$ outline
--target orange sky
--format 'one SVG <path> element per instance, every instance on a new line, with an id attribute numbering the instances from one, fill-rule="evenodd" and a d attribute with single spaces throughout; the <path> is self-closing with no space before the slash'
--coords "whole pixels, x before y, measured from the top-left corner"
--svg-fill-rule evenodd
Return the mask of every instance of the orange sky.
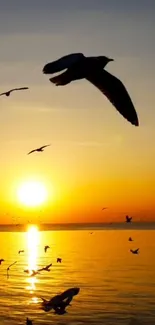
<path id="1" fill-rule="evenodd" d="M 155 220 L 155 214 L 155 167 L 154 163 L 155 159 L 155 113 L 154 106 L 155 100 L 154 61 L 155 47 L 152 42 L 153 32 L 153 17 L 147 11 L 141 12 L 144 8 L 136 15 L 128 15 L 127 8 L 124 12 L 105 6 L 102 2 L 101 8 L 80 10 L 72 9 L 72 16 L 64 8 L 59 8 L 53 13 L 55 20 L 46 11 L 42 12 L 41 3 L 35 12 L 30 16 L 31 6 L 28 1 L 27 11 L 10 11 L 0 22 L 1 45 L 2 49 L 0 61 L 0 92 L 19 86 L 29 86 L 31 90 L 12 94 L 10 98 L 0 97 L 0 139 L 1 143 L 0 176 L 1 183 L 0 192 L 0 222 L 25 222 L 29 220 L 43 222 L 104 222 L 124 220 L 124 214 L 132 214 L 136 220 Z M 109 63 L 107 70 L 120 78 L 125 83 L 134 103 L 140 119 L 140 127 L 136 128 L 123 119 L 101 93 L 90 84 L 84 80 L 73 83 L 63 88 L 57 88 L 48 81 L 48 77 L 42 74 L 44 64 L 69 53 L 82 51 L 87 55 L 106 55 L 115 59 L 114 63 Z M 35 208 L 28 208 L 20 203 L 17 196 L 18 188 L 28 180 L 40 181 L 47 188 L 48 198 L 44 205 Z M 51 147 L 47 148 L 44 153 L 27 156 L 29 150 L 51 142 Z M 103 206 L 109 207 L 105 212 L 100 211 Z M 134 13 L 134 3 L 130 8 Z M 42 21 L 38 19 L 42 13 Z"/>

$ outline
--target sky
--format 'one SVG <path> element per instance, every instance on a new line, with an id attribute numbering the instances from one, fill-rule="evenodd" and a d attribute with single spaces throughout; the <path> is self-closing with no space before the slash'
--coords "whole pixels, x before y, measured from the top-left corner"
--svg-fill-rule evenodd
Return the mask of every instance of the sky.
<path id="1" fill-rule="evenodd" d="M 135 220 L 155 220 L 155 147 L 154 143 L 155 135 L 155 71 L 154 67 L 155 47 L 154 29 L 155 11 L 155 2 L 150 0 L 125 1 L 103 0 L 61 0 L 53 1 L 29 0 L 25 1 L 13 0 L 1 2 L 0 21 L 0 92 L 16 87 L 29 86 L 29 90 L 12 94 L 9 98 L 0 96 L 0 146 L 1 150 L 0 169 L 0 223 L 25 222 L 29 220 L 41 222 L 104 222 L 123 221 L 126 214 L 132 215 Z M 117 76 L 125 85 L 132 99 L 139 117 L 140 125 L 137 129 L 125 120 L 99 91 L 85 80 L 78 81 L 61 88 L 55 86 L 49 82 L 49 76 L 43 75 L 42 70 L 45 64 L 63 56 L 75 52 L 81 52 L 88 56 L 105 55 L 114 59 L 106 68 L 111 73 Z M 28 181 L 37 181 L 44 185 L 48 193 L 47 200 L 40 206 L 33 208 L 20 203 L 17 193 L 21 186 Z M 28 151 L 46 144 L 52 144 L 44 152 L 26 156 Z M 104 206 L 109 207 L 105 211 L 101 211 Z"/>

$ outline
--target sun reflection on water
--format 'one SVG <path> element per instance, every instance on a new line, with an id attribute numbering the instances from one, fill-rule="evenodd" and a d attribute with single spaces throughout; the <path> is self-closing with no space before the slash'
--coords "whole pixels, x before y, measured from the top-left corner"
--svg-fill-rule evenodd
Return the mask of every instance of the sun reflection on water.
<path id="1" fill-rule="evenodd" d="M 27 268 L 30 272 L 37 269 L 37 264 L 38 250 L 39 240 L 40 240 L 38 227 L 36 226 L 30 226 L 27 232 L 27 238 L 28 256 L 28 264 Z M 29 277 L 28 276 L 27 281 L 29 285 L 25 288 L 30 291 L 30 292 L 32 295 L 36 288 L 35 284 L 38 282 L 36 277 L 35 276 L 33 277 Z"/>

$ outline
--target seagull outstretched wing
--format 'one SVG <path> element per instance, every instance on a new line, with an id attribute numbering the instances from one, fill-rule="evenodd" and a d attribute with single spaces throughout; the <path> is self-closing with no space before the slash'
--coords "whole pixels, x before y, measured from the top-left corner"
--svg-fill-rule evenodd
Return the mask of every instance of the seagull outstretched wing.
<path id="1" fill-rule="evenodd" d="M 140 125 L 139 124 L 138 117 L 136 111 L 129 95 L 125 87 L 121 81 L 119 79 L 112 75 L 108 72 L 104 70 L 100 71 L 100 70 L 95 71 L 95 69 L 91 74 L 91 70 L 90 69 L 90 73 L 86 78 L 86 79 L 99 89 L 109 100 L 119 112 L 125 118 L 131 123 L 136 126 Z"/>
<path id="2" fill-rule="evenodd" d="M 44 74 L 52 74 L 68 68 L 72 66 L 73 64 L 77 62 L 83 58 L 84 58 L 84 55 L 81 53 L 72 53 L 74 54 L 67 55 L 57 60 L 47 64 L 44 66 L 43 71 Z"/>
<path id="3" fill-rule="evenodd" d="M 19 88 L 15 88 L 10 91 L 12 91 L 25 90 L 29 89 L 29 87 L 21 87 Z"/>
<path id="4" fill-rule="evenodd" d="M 36 151 L 36 149 L 35 149 L 31 151 L 26 155 L 28 155 Z"/>

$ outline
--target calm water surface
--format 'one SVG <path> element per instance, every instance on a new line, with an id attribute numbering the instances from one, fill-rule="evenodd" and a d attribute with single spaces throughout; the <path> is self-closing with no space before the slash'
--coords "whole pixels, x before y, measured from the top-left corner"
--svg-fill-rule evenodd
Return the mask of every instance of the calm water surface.
<path id="1" fill-rule="evenodd" d="M 0 257 L 5 259 L 0 268 L 0 324 L 14 325 L 25 324 L 26 316 L 34 321 L 34 325 L 45 324 L 95 324 L 129 324 L 131 319 L 135 318 L 143 324 L 155 324 L 155 230 L 101 230 L 95 231 L 91 235 L 89 230 L 77 231 L 44 231 L 40 232 L 33 228 L 27 232 L 16 233 L 8 232 L 0 232 L 0 238 L 1 246 Z M 81 291 L 73 300 L 67 314 L 63 315 L 56 315 L 52 312 L 46 313 L 40 309 L 41 296 L 48 299 L 54 295 L 60 293 L 70 287 L 80 287 Z M 34 278 L 30 278 L 24 271 L 24 269 L 36 269 L 53 262 L 51 272 L 44 272 Z M 17 264 L 10 269 L 10 276 L 7 280 L 6 273 L 7 266 L 17 260 Z M 134 255 L 130 253 L 130 248 L 140 248 L 140 255 Z M 62 258 L 62 263 L 57 265 L 56 261 L 57 256 Z M 45 255 L 44 251 L 45 244 L 51 247 Z M 18 249 L 24 249 L 25 253 L 18 255 Z M 132 236 L 133 242 L 128 241 L 129 236 Z"/>

